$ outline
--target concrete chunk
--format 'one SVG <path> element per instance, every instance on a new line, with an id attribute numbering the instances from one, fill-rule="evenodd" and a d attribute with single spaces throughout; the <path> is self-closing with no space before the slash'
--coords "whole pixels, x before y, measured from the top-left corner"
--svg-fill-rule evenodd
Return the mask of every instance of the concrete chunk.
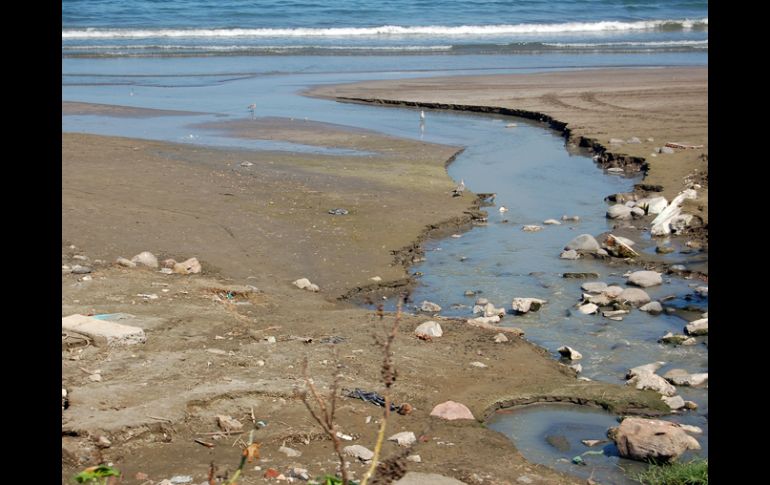
<path id="1" fill-rule="evenodd" d="M 143 329 L 78 314 L 74 314 L 62 318 L 62 330 L 76 332 L 85 335 L 94 340 L 95 345 L 128 345 L 146 342 L 146 337 Z"/>

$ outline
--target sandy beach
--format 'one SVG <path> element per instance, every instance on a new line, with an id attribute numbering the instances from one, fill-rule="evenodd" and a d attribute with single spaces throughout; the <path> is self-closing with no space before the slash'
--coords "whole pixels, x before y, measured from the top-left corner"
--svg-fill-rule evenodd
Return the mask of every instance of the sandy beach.
<path id="1" fill-rule="evenodd" d="M 250 122 L 222 121 L 206 126 L 235 137 L 276 140 L 360 151 L 358 155 L 323 155 L 224 149 L 125 138 L 69 133 L 62 134 L 62 315 L 124 313 L 135 315 L 130 324 L 146 329 L 147 344 L 109 349 L 62 339 L 62 383 L 70 399 L 62 417 L 62 483 L 93 460 L 114 462 L 124 472 L 123 484 L 142 484 L 137 472 L 157 480 L 169 474 L 169 466 L 202 482 L 213 462 L 221 473 L 234 470 L 240 458 L 233 433 L 215 442 L 216 415 L 229 415 L 250 426 L 251 415 L 268 423 L 256 436 L 267 464 L 243 474 L 240 484 L 263 483 L 264 469 L 303 466 L 314 476 L 335 472 L 332 447 L 294 392 L 303 387 L 302 362 L 306 357 L 316 385 L 325 390 L 338 372 L 343 388 L 381 391 L 381 349 L 372 339 L 396 318 L 356 307 L 347 297 L 390 298 L 414 284 L 407 269 L 425 239 L 462 232 L 484 214 L 475 193 L 453 198 L 454 183 L 445 171 L 461 147 L 419 142 L 340 125 L 281 118 L 264 118 Z M 658 415 L 667 409 L 657 393 L 596 381 L 584 382 L 546 351 L 510 333 L 508 342 L 495 343 L 496 331 L 472 327 L 460 319 L 405 314 L 393 350 L 398 377 L 393 389 L 394 401 L 413 405 L 411 415 L 390 417 L 387 436 L 406 429 L 424 437 L 410 452 L 421 455 L 422 463 L 404 462 L 408 470 L 440 473 L 470 483 L 576 484 L 584 481 L 526 461 L 507 438 L 480 423 L 500 407 L 542 401 L 574 402 L 605 407 L 615 412 Z M 308 94 L 350 101 L 500 107 L 545 114 L 567 125 L 572 142 L 594 140 L 613 154 L 641 158 L 649 165 L 644 184 L 659 185 L 669 199 L 692 183 L 699 183 L 698 198 L 684 208 L 708 223 L 707 68 L 668 68 L 396 80 L 318 87 Z M 338 427 L 370 448 L 375 440 L 381 407 L 343 397 L 338 402 Z M 146 250 L 162 259 L 197 257 L 204 268 L 201 275 L 167 275 L 148 268 L 125 268 L 113 262 Z M 467 405 L 477 420 L 445 421 L 428 416 L 434 406 L 449 399 Z M 152 111 L 67 102 L 62 112 L 152 116 Z M 413 328 L 428 319 L 441 323 L 445 336 L 428 341 L 415 338 Z M 651 157 L 653 150 L 669 141 L 704 146 Z M 318 293 L 297 289 L 291 282 L 304 277 L 321 287 Z M 84 263 L 93 269 L 88 279 L 67 269 Z M 301 457 L 289 457 L 277 450 L 283 445 L 302 451 Z M 610 145 L 610 139 L 638 137 L 642 142 Z M 349 468 L 360 479 L 367 467 L 354 461 Z M 383 449 L 385 458 L 400 448 L 389 441 Z M 96 446 L 100 435 L 112 442 L 108 447 Z M 337 207 L 349 211 L 345 216 L 328 214 Z M 101 382 L 89 379 L 98 368 Z"/>

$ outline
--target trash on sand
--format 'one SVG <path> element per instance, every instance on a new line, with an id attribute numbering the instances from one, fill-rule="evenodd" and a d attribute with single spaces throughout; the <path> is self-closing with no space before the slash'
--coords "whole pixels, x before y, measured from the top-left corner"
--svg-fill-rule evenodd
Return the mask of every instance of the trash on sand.
<path id="1" fill-rule="evenodd" d="M 356 389 L 352 391 L 348 391 L 343 394 L 347 397 L 360 399 L 366 402 L 370 402 L 378 406 L 383 407 L 385 406 L 385 401 L 384 397 L 375 392 L 368 392 L 356 387 Z M 399 405 L 392 403 L 390 405 L 390 410 L 395 411 L 403 415 L 409 414 L 412 410 L 412 406 L 406 403 Z"/>
<path id="2" fill-rule="evenodd" d="M 328 213 L 334 215 L 346 215 L 350 212 L 346 209 L 342 208 L 337 208 L 333 209 L 329 209 Z"/>

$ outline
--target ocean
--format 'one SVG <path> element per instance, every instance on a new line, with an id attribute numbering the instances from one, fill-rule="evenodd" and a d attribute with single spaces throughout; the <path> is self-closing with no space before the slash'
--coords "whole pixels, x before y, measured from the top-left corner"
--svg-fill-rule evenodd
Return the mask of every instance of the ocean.
<path id="1" fill-rule="evenodd" d="M 614 52 L 637 53 L 672 52 L 703 52 L 708 50 L 708 3 L 696 0 L 534 0 L 512 1 L 473 0 L 387 1 L 266 1 L 227 0 L 212 2 L 201 0 L 62 0 L 62 56 L 71 57 L 274 55 L 462 55 L 525 54 L 559 52 Z"/>

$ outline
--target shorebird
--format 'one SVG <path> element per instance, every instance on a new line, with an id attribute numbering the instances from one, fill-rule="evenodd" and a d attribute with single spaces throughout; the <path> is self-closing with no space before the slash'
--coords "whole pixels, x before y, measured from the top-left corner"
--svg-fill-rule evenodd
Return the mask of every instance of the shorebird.
<path id="1" fill-rule="evenodd" d="M 464 179 L 461 179 L 461 181 L 453 191 L 453 197 L 460 196 L 463 194 L 465 188 Z"/>
<path id="2" fill-rule="evenodd" d="M 256 104 L 254 103 L 252 104 L 251 104 L 246 108 L 250 110 L 252 115 L 252 119 L 254 119 L 255 115 Z"/>
<path id="3" fill-rule="evenodd" d="M 504 207 L 506 206 L 502 206 L 499 208 L 499 212 L 502 213 L 504 213 L 508 211 L 508 208 Z"/>
<path id="4" fill-rule="evenodd" d="M 425 114 L 423 110 L 421 110 L 420 115 L 420 120 L 423 121 L 425 120 Z"/>

